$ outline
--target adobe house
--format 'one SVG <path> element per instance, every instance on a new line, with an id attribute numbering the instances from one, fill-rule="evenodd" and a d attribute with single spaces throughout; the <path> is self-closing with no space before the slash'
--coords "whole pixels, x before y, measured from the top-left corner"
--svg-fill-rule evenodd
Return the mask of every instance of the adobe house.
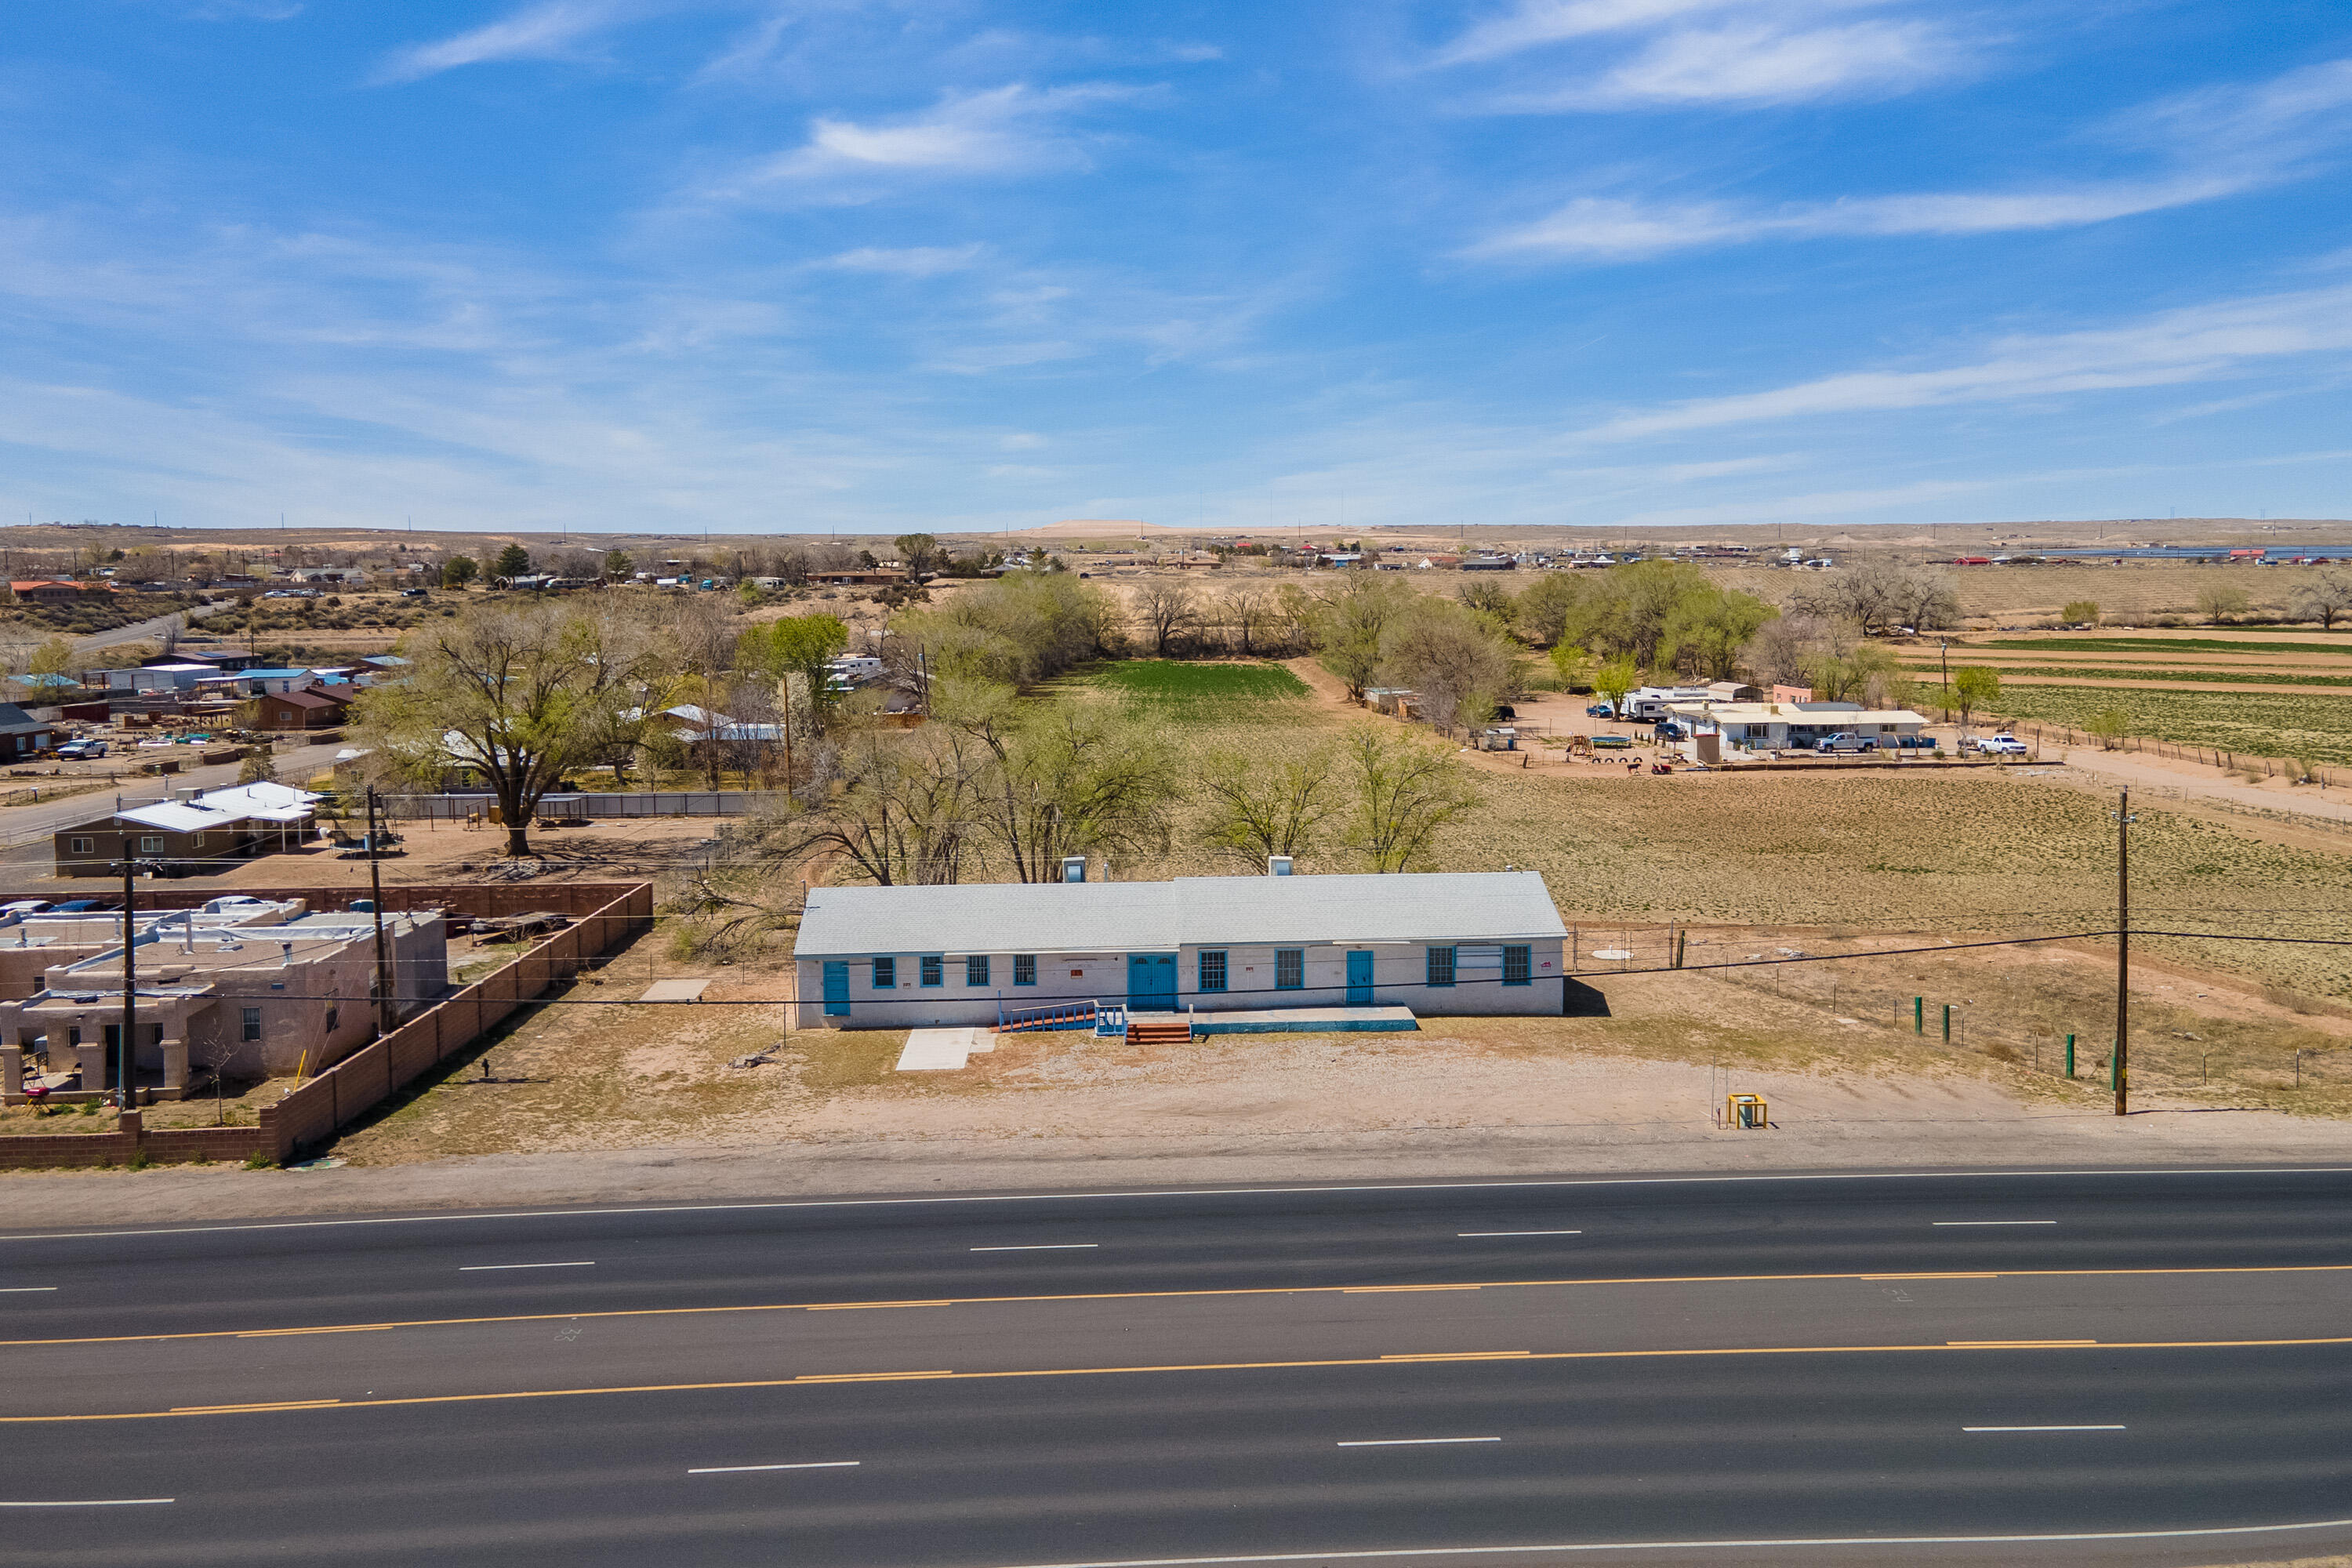
<path id="1" fill-rule="evenodd" d="M 313 1070 L 344 1058 L 374 1037 L 376 977 L 372 912 L 309 915 L 289 922 L 207 926 L 198 912 L 183 910 L 136 933 L 138 990 L 133 1067 L 136 1085 L 152 1098 L 183 1099 L 191 1086 L 191 1065 L 211 1064 L 226 1078 L 251 1079 Z M 26 999 L 0 1001 L 0 1098 L 21 1098 L 28 1057 L 55 1075 L 78 1069 L 82 1090 L 113 1087 L 121 1016 L 121 951 L 119 945 L 46 971 L 42 988 Z M 384 915 L 388 952 L 396 988 L 395 1020 L 437 1000 L 447 989 L 446 921 L 436 910 Z"/>

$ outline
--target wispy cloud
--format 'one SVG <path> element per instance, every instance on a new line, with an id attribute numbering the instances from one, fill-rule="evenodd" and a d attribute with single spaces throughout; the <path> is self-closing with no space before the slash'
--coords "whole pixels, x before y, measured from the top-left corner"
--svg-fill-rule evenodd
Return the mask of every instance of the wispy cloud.
<path id="1" fill-rule="evenodd" d="M 2323 155 L 2352 138 L 2352 60 L 2307 67 L 2255 86 L 2210 89 L 2148 106 L 2111 121 L 2097 132 L 2102 140 L 2156 146 L 2176 167 L 2155 177 L 2083 182 L 2005 191 L 1920 193 L 1760 208 L 1724 203 L 1657 203 L 1595 195 L 1576 198 L 1544 218 L 1499 232 L 1468 248 L 1467 255 L 1491 259 L 1578 258 L 1607 261 L 1768 239 L 1919 235 L 1957 236 L 2079 226 L 2223 198 L 2305 177 L 2327 166 Z"/>
<path id="2" fill-rule="evenodd" d="M 1474 26 L 1435 55 L 1437 67 L 1459 67 L 1511 62 L 1529 53 L 1584 45 L 1548 69 L 1518 69 L 1487 106 L 1511 111 L 1550 111 L 1701 104 L 1764 105 L 1897 93 L 1957 73 L 1973 58 L 1974 47 L 1947 19 L 1902 14 L 1885 0 L 1522 0 Z"/>
<path id="3" fill-rule="evenodd" d="M 860 247 L 830 257 L 819 265 L 842 270 L 887 274 L 910 278 L 926 278 L 969 269 L 978 262 L 983 247 L 976 243 L 952 247 Z"/>
<path id="4" fill-rule="evenodd" d="M 1607 442 L 1817 416 L 1885 412 L 1968 404 L 2017 403 L 2062 395 L 2220 380 L 2242 374 L 2260 362 L 2352 351 L 2352 286 L 2237 300 L 2169 311 L 2119 328 L 2001 339 L 1973 361 L 1938 369 L 1861 372 L 1822 378 L 1757 393 L 1688 401 L 1650 412 L 1625 414 L 1574 434 L 1579 441 Z"/>
<path id="5" fill-rule="evenodd" d="M 1069 120 L 1099 105 L 1134 100 L 1141 89 L 1112 83 L 1087 83 L 1039 89 L 1021 82 L 982 91 L 947 93 L 931 110 L 914 115 L 873 123 L 822 117 L 812 122 L 806 142 L 793 150 L 757 161 L 711 195 L 746 195 L 761 190 L 908 175 L 1008 174 L 1051 166 L 1082 166 L 1086 161 L 1085 137 L 1068 129 Z"/>
<path id="6" fill-rule="evenodd" d="M 410 81 L 462 67 L 505 60 L 577 58 L 585 41 L 646 12 L 644 0 L 542 0 L 493 22 L 446 38 L 398 50 L 383 62 L 373 79 L 382 84 Z"/>

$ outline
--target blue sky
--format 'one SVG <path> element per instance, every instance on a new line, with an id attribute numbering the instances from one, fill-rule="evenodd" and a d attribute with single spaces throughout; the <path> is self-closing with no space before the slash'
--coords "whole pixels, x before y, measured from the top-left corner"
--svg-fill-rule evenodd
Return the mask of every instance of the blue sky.
<path id="1" fill-rule="evenodd" d="M 1910 4 L 1904 0 L 1289 0 L 1274 3 L 771 0 L 15 0 L 0 45 L 0 518 L 131 522 L 764 531 L 1014 528 L 1066 517 L 1139 517 L 1173 525 L 1866 522 L 2185 515 L 2351 516 L 2352 16 L 2341 4 Z"/>

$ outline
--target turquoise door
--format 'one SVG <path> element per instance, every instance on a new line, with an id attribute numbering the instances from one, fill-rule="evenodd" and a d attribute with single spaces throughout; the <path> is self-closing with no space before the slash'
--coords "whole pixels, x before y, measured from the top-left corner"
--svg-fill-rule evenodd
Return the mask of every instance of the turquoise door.
<path id="1" fill-rule="evenodd" d="M 1130 1011 L 1174 1011 L 1177 998 L 1176 955 L 1172 953 L 1130 953 L 1129 964 L 1128 1005 Z"/>
<path id="2" fill-rule="evenodd" d="M 1347 1005 L 1350 1006 L 1369 1006 L 1373 1005 L 1374 952 L 1367 950 L 1352 950 L 1347 952 Z"/>
<path id="3" fill-rule="evenodd" d="M 824 966 L 824 1015 L 829 1016 L 847 1016 L 851 1010 L 847 962 L 826 962 Z"/>

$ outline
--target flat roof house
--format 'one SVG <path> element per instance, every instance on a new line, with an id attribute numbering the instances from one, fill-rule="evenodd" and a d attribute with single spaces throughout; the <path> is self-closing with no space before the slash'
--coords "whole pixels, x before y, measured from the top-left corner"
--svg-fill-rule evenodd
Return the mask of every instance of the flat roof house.
<path id="1" fill-rule="evenodd" d="M 132 859 L 157 863 L 163 876 L 225 871 L 253 854 L 257 847 L 254 831 L 242 811 L 210 807 L 190 802 L 166 802 L 121 811 L 57 831 L 53 836 L 56 874 L 61 877 L 120 877 L 121 861 Z"/>
<path id="2" fill-rule="evenodd" d="M 176 912 L 133 931 L 139 952 L 134 1071 L 138 1086 L 163 1099 L 181 1099 L 191 1084 L 191 1066 L 208 1065 L 226 1078 L 253 1079 L 331 1065 L 374 1036 L 376 974 L 373 913 L 308 915 L 289 921 L 240 925 L 208 924 L 200 912 Z M 26 1057 L 58 1073 L 79 1069 L 80 1089 L 110 1088 L 122 1008 L 121 950 L 119 942 L 86 957 L 61 954 L 29 997 L 0 1000 L 0 1095 L 18 1094 Z M 446 922 L 437 909 L 383 916 L 396 992 L 395 1016 L 436 1000 L 446 989 Z M 261 920 L 270 920 L 273 906 L 258 905 Z"/>
<path id="3" fill-rule="evenodd" d="M 1693 725 L 1712 723 L 1717 729 L 1724 746 L 1759 751 L 1811 747 L 1817 741 L 1836 733 L 1850 732 L 1885 743 L 1920 734 L 1927 721 L 1922 715 L 1909 710 L 1866 710 L 1853 703 L 1774 704 L 1748 702 L 1674 704 L 1669 712 Z"/>
<path id="4" fill-rule="evenodd" d="M 801 1027 L 895 1028 L 935 1025 L 992 1025 L 1010 1013 L 1084 1002 L 1120 1004 L 1136 1013 L 1403 1005 L 1421 1015 L 1560 1015 L 1566 1008 L 1565 929 L 1538 873 L 1483 873 L 1183 878 L 1171 881 L 822 888 L 809 891 L 795 947 Z"/>

